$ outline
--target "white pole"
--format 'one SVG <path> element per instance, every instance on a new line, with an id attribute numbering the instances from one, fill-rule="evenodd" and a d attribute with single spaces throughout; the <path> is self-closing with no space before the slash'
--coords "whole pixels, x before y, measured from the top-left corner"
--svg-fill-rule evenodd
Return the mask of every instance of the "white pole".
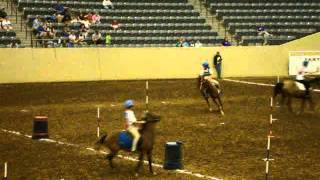
<path id="1" fill-rule="evenodd" d="M 97 110 L 97 117 L 99 120 L 100 116 L 100 107 L 98 107 Z"/>
<path id="2" fill-rule="evenodd" d="M 99 139 L 100 135 L 100 107 L 98 107 L 97 110 L 97 136 Z"/>
<path id="3" fill-rule="evenodd" d="M 277 83 L 281 82 L 280 81 L 280 79 L 278 75 L 277 77 Z"/>
<path id="4" fill-rule="evenodd" d="M 6 180 L 7 178 L 7 162 L 5 162 L 4 167 L 4 179 Z"/>
<path id="5" fill-rule="evenodd" d="M 270 107 L 273 107 L 273 97 L 271 97 L 270 100 Z"/>
<path id="6" fill-rule="evenodd" d="M 148 94 L 149 84 L 147 80 L 146 83 L 146 97 L 145 101 L 146 105 L 146 110 L 148 113 L 148 105 L 149 101 Z"/>
<path id="7" fill-rule="evenodd" d="M 267 150 L 270 150 L 270 136 L 268 136 L 268 141 Z M 268 156 L 267 158 L 269 158 Z"/>

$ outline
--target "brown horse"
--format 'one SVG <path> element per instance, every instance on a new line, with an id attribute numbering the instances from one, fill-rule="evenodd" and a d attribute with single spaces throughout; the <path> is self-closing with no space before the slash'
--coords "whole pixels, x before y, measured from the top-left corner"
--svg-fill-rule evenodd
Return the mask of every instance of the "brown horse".
<path id="1" fill-rule="evenodd" d="M 140 131 L 141 135 L 138 145 L 139 157 L 139 161 L 137 165 L 135 170 L 136 174 L 134 175 L 138 176 L 138 173 L 142 165 L 144 156 L 146 154 L 148 159 L 149 165 L 149 169 L 150 173 L 155 174 L 152 167 L 152 153 L 155 137 L 155 128 L 156 122 L 160 122 L 160 116 L 153 114 L 149 112 L 147 112 L 143 115 L 142 120 L 146 122 L 142 125 L 142 127 Z M 110 151 L 110 152 L 106 157 L 109 161 L 110 167 L 114 168 L 113 164 L 112 159 L 117 155 L 118 151 L 123 150 L 129 151 L 128 149 L 121 147 L 118 140 L 120 135 L 121 131 L 119 131 L 111 134 L 110 136 L 104 135 L 96 142 L 96 149 L 100 149 L 101 145 L 107 147 Z"/>
<path id="2" fill-rule="evenodd" d="M 279 93 L 280 95 L 281 93 L 281 104 L 283 104 L 286 98 L 287 100 L 287 105 L 290 112 L 293 112 L 292 107 L 292 98 L 297 98 L 303 100 L 301 101 L 300 112 L 298 113 L 303 113 L 306 102 L 307 101 L 309 102 L 310 106 L 311 109 L 314 110 L 314 103 L 312 99 L 312 91 L 310 88 L 310 93 L 307 97 L 305 90 L 301 90 L 297 81 L 293 80 L 285 80 L 282 82 L 280 82 L 275 85 L 273 92 L 273 99 L 275 99 Z M 308 81 L 309 84 L 318 83 L 320 80 L 320 78 L 315 78 L 313 79 Z M 302 85 L 303 87 L 303 84 L 300 84 L 300 86 Z"/>
<path id="3" fill-rule="evenodd" d="M 210 111 L 212 111 L 212 109 L 210 105 L 209 98 L 210 96 L 212 100 L 217 106 L 218 107 L 221 114 L 222 115 L 224 115 L 223 107 L 222 102 L 220 96 L 220 89 L 219 89 L 208 80 L 205 79 L 201 76 L 199 76 L 197 80 L 198 82 L 198 87 L 200 88 L 200 92 L 205 100 L 206 100 L 209 110 Z"/>

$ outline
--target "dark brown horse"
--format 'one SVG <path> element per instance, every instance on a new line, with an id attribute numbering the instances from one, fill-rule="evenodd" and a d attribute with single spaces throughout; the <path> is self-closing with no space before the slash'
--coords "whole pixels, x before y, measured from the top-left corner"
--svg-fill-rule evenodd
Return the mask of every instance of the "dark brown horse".
<path id="1" fill-rule="evenodd" d="M 309 102 L 310 106 L 311 109 L 314 110 L 314 103 L 312 97 L 312 90 L 308 90 L 310 91 L 309 95 L 307 95 L 305 90 L 301 90 L 301 87 L 298 86 L 302 86 L 304 87 L 302 83 L 299 84 L 297 81 L 288 79 L 283 81 L 276 84 L 273 91 L 273 99 L 275 99 L 279 93 L 280 95 L 281 93 L 281 103 L 279 104 L 283 104 L 287 98 L 287 105 L 290 112 L 293 112 L 292 107 L 292 98 L 296 98 L 301 99 L 300 114 L 303 113 L 306 102 L 307 101 Z M 318 83 L 320 82 L 320 78 L 315 78 L 313 79 L 308 81 L 309 84 Z"/>
<path id="2" fill-rule="evenodd" d="M 152 167 L 152 153 L 155 137 L 155 128 L 156 122 L 160 122 L 160 116 L 148 112 L 143 115 L 142 120 L 145 121 L 140 131 L 141 135 L 138 145 L 139 157 L 139 161 L 137 165 L 135 170 L 136 174 L 134 175 L 138 176 L 138 173 L 143 163 L 143 159 L 145 154 L 146 154 L 148 159 L 149 165 L 149 169 L 150 173 L 155 174 Z M 109 161 L 110 166 L 114 169 L 114 166 L 112 160 L 117 154 L 119 150 L 124 150 L 128 151 L 128 149 L 125 149 L 120 146 L 118 141 L 121 131 L 117 131 L 119 132 L 115 132 L 108 136 L 107 135 L 103 135 L 96 143 L 96 149 L 100 149 L 101 145 L 107 147 L 110 151 L 110 152 L 106 157 Z"/>
<path id="3" fill-rule="evenodd" d="M 210 105 L 209 98 L 211 97 L 212 100 L 217 106 L 218 107 L 221 114 L 222 115 L 224 115 L 223 107 L 222 102 L 220 97 L 220 93 L 221 89 L 220 89 L 214 85 L 208 80 L 205 79 L 201 76 L 199 76 L 197 80 L 198 82 L 198 87 L 200 88 L 200 92 L 205 100 L 206 100 L 209 110 L 210 111 L 212 111 L 212 109 Z"/>

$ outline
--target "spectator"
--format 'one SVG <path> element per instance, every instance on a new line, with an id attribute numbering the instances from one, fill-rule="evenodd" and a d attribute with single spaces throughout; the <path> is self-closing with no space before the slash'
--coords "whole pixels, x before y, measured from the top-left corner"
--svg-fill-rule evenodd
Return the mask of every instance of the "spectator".
<path id="1" fill-rule="evenodd" d="M 194 46 L 195 47 L 202 47 L 203 46 L 201 42 L 198 40 L 197 40 Z"/>
<path id="2" fill-rule="evenodd" d="M 182 38 L 180 38 L 177 40 L 176 47 L 182 47 L 182 46 L 184 39 Z"/>
<path id="3" fill-rule="evenodd" d="M 87 27 L 83 24 L 80 24 L 80 29 L 79 30 L 80 34 L 81 34 L 85 37 L 87 37 L 88 32 L 88 28 L 85 28 Z"/>
<path id="4" fill-rule="evenodd" d="M 190 47 L 190 43 L 189 42 L 185 40 L 184 42 L 183 40 L 182 47 Z"/>
<path id="5" fill-rule="evenodd" d="M 226 37 L 225 37 L 222 43 L 223 46 L 231 46 L 231 44 Z"/>
<path id="6" fill-rule="evenodd" d="M 77 37 L 77 43 L 80 45 L 82 45 L 86 44 L 85 41 L 85 36 L 81 33 L 79 33 Z"/>
<path id="7" fill-rule="evenodd" d="M 10 21 L 8 18 L 9 17 L 4 17 L 6 18 L 2 19 L 1 23 L 1 27 L 0 30 L 1 28 L 5 30 L 9 30 L 13 29 Z"/>
<path id="8" fill-rule="evenodd" d="M 77 42 L 77 38 L 74 32 L 71 32 L 71 33 L 68 38 L 69 39 L 69 43 L 76 44 Z"/>
<path id="9" fill-rule="evenodd" d="M 56 36 L 56 31 L 53 26 L 49 23 L 47 23 L 45 29 L 47 33 L 47 38 L 52 39 Z"/>
<path id="10" fill-rule="evenodd" d="M 103 5 L 105 9 L 114 9 L 113 2 L 112 4 L 111 0 L 103 0 L 102 5 Z"/>
<path id="11" fill-rule="evenodd" d="M 0 20 L 6 18 L 7 17 L 7 13 L 5 12 L 5 8 L 1 8 L 0 11 Z"/>
<path id="12" fill-rule="evenodd" d="M 12 48 L 19 48 L 20 44 L 19 46 L 18 42 L 14 41 L 11 41 L 10 44 L 9 43 L 7 47 Z"/>
<path id="13" fill-rule="evenodd" d="M 65 23 L 66 24 L 70 23 L 72 19 L 72 17 L 71 10 L 68 8 L 66 8 L 64 12 L 63 18 L 62 18 L 61 22 Z"/>
<path id="14" fill-rule="evenodd" d="M 98 13 L 92 12 L 92 23 L 97 24 L 101 23 L 100 22 L 101 17 L 100 16 Z"/>
<path id="15" fill-rule="evenodd" d="M 59 14 L 63 15 L 64 11 L 65 11 L 65 7 L 61 4 L 60 5 L 60 0 L 55 1 L 57 2 L 53 7 L 54 11 L 58 13 Z"/>
<path id="16" fill-rule="evenodd" d="M 106 34 L 105 43 L 107 45 L 111 45 L 112 38 L 110 34 Z"/>
<path id="17" fill-rule="evenodd" d="M 264 43 L 263 41 L 263 45 L 267 45 L 268 43 L 268 39 L 273 35 L 271 34 L 263 27 L 259 27 L 258 30 L 258 35 L 263 37 Z"/>
<path id="18" fill-rule="evenodd" d="M 95 45 L 100 44 L 102 44 L 101 33 L 100 32 L 96 30 L 94 34 L 92 36 L 92 40 Z"/>
<path id="19" fill-rule="evenodd" d="M 111 26 L 113 29 L 114 30 L 120 30 L 120 25 L 117 20 L 113 20 L 111 24 Z"/>
<path id="20" fill-rule="evenodd" d="M 221 79 L 221 72 L 222 58 L 219 52 L 217 52 L 213 59 L 213 63 L 215 67 L 217 74 L 217 78 L 220 79 Z"/>
<path id="21" fill-rule="evenodd" d="M 37 28 L 38 30 L 39 26 L 43 25 L 42 24 L 41 20 L 39 16 L 35 16 L 37 17 L 33 20 L 32 24 L 33 22 L 32 29 L 35 35 L 36 34 L 38 33 Z"/>
<path id="22" fill-rule="evenodd" d="M 88 22 L 92 23 L 92 12 L 89 12 L 89 13 L 85 15 L 85 20 L 90 21 Z"/>

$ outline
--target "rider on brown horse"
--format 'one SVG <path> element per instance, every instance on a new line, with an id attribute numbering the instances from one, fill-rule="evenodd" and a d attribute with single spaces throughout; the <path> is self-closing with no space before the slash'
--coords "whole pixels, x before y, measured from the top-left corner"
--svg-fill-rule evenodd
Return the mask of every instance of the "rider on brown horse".
<path id="1" fill-rule="evenodd" d="M 126 130 L 127 130 L 131 133 L 133 137 L 133 141 L 131 149 L 131 151 L 135 151 L 137 146 L 137 144 L 139 140 L 141 135 L 140 136 L 138 124 L 142 124 L 146 122 L 144 121 L 137 121 L 137 120 L 134 113 L 132 109 L 133 109 L 134 104 L 133 100 L 126 100 L 124 104 L 125 108 L 125 114 L 126 126 Z"/>
<path id="2" fill-rule="evenodd" d="M 220 87 L 219 82 L 212 77 L 212 72 L 209 65 L 208 61 L 204 61 L 202 64 L 203 69 L 201 69 L 200 74 L 199 74 L 201 78 L 202 78 L 209 81 L 210 83 L 216 87 L 217 87 L 219 94 L 220 92 Z M 200 85 L 200 89 L 202 89 L 202 82 Z"/>

